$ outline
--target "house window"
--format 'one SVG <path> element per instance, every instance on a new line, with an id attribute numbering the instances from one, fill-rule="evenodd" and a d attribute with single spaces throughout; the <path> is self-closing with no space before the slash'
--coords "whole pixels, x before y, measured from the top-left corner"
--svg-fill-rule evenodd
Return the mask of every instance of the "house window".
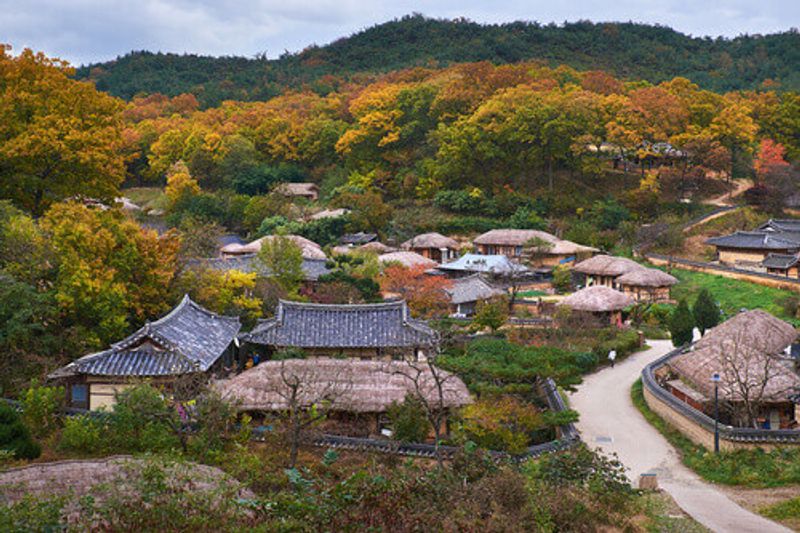
<path id="1" fill-rule="evenodd" d="M 84 384 L 75 384 L 70 387 L 71 395 L 70 399 L 70 403 L 72 407 L 84 408 L 88 408 L 88 385 Z"/>
<path id="2" fill-rule="evenodd" d="M 516 246 L 515 248 L 514 255 L 518 257 L 519 256 L 521 256 L 523 248 L 522 246 Z"/>

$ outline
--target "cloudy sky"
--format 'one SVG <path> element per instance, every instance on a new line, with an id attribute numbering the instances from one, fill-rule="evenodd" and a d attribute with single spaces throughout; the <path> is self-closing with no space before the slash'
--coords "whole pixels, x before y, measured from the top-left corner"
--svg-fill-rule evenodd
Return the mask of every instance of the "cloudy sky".
<path id="1" fill-rule="evenodd" d="M 594 21 L 633 21 L 663 24 L 692 35 L 735 36 L 744 33 L 770 33 L 800 26 L 800 0 L 616 0 L 609 2 L 594 0 L 448 0 L 426 1 L 396 0 L 254 0 L 250 1 L 212 0 L 0 0 L 0 42 L 10 43 L 16 49 L 30 47 L 78 64 L 107 60 L 132 50 L 251 56 L 265 51 L 269 57 L 276 57 L 286 50 L 294 52 L 312 43 L 323 44 L 378 23 L 413 12 L 444 18 L 465 17 L 478 22 L 504 22 L 516 20 L 534 20 L 544 23 L 586 19 Z"/>

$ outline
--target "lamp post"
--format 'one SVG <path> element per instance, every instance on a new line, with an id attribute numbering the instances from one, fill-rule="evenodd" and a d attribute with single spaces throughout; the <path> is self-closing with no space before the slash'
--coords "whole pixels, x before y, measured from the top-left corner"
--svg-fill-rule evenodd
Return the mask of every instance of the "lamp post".
<path id="1" fill-rule="evenodd" d="M 719 373 L 715 372 L 712 376 L 711 380 L 714 384 L 714 423 L 714 451 L 717 455 L 719 452 L 719 429 L 718 425 L 719 419 L 719 413 L 718 390 L 719 383 L 721 379 Z"/>

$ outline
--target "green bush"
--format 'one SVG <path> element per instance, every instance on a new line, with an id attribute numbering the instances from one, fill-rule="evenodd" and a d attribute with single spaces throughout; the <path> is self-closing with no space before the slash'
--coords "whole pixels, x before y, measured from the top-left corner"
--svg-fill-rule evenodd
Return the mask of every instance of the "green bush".
<path id="1" fill-rule="evenodd" d="M 391 423 L 393 431 L 393 439 L 402 442 L 424 442 L 431 429 L 430 424 L 426 416 L 426 412 L 419 399 L 414 396 L 409 394 L 404 399 L 402 403 L 393 402 L 387 409 L 387 415 Z"/>
<path id="2" fill-rule="evenodd" d="M 64 388 L 41 386 L 34 380 L 31 385 L 24 393 L 21 398 L 23 413 L 22 417 L 24 422 L 32 431 L 33 435 L 40 438 L 51 433 L 58 426 L 58 412 L 64 402 Z"/>
<path id="3" fill-rule="evenodd" d="M 66 450 L 89 454 L 94 454 L 100 452 L 104 441 L 101 437 L 104 428 L 102 423 L 88 415 L 78 415 L 80 416 L 67 417 L 64 422 L 64 426 L 61 434 L 60 447 Z"/>
<path id="4" fill-rule="evenodd" d="M 133 452 L 154 451 L 165 451 L 179 448 L 180 442 L 174 428 L 180 427 L 177 412 L 161 394 L 158 390 L 147 384 L 141 384 L 126 389 L 116 396 L 116 401 L 108 418 L 108 445 L 114 449 Z"/>
<path id="5" fill-rule="evenodd" d="M 24 424 L 19 415 L 11 406 L 4 402 L 0 402 L 0 450 L 6 450 L 14 453 L 14 456 L 19 459 L 33 459 L 37 457 L 41 454 L 41 448 L 31 437 L 29 429 Z"/>
<path id="6" fill-rule="evenodd" d="M 693 337 L 694 322 L 694 318 L 685 300 L 681 300 L 672 315 L 669 327 L 672 339 L 672 342 L 675 347 L 682 346 L 691 342 Z"/>
<path id="7" fill-rule="evenodd" d="M 609 328 L 598 333 L 598 338 L 600 342 L 596 344 L 592 351 L 600 365 L 608 362 L 607 356 L 611 350 L 615 350 L 617 354 L 617 361 L 618 361 L 637 351 L 641 348 L 638 331 L 630 329 L 625 330 L 621 330 L 614 328 Z"/>

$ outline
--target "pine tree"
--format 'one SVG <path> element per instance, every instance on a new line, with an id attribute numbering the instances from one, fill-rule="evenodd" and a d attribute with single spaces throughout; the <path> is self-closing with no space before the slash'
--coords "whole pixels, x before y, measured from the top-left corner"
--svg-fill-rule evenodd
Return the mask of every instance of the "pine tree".
<path id="1" fill-rule="evenodd" d="M 688 305 L 685 300 L 681 300 L 672 315 L 669 327 L 672 338 L 673 345 L 677 347 L 687 344 L 692 341 L 693 336 L 694 320 Z"/>
<path id="2" fill-rule="evenodd" d="M 704 288 L 698 295 L 693 308 L 693 312 L 694 320 L 701 334 L 705 334 L 705 331 L 719 324 L 721 317 L 719 308 L 709 290 Z"/>

